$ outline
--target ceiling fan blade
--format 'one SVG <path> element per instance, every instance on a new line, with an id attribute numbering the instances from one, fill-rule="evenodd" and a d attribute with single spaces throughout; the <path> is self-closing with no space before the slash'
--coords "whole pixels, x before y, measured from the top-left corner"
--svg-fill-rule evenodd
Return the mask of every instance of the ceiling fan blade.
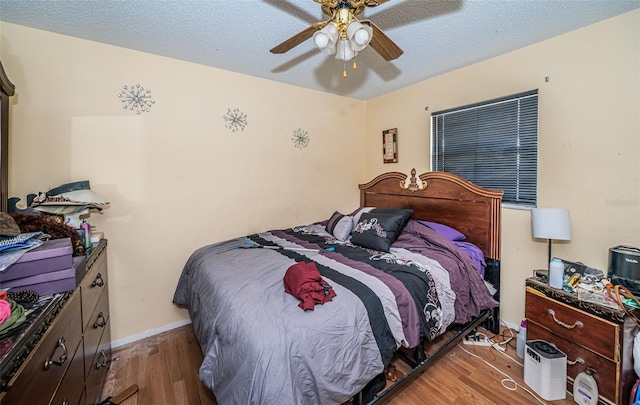
<path id="1" fill-rule="evenodd" d="M 284 53 L 288 51 L 298 45 L 310 38 L 314 33 L 322 28 L 330 22 L 328 21 L 324 22 L 320 22 L 316 23 L 281 43 L 270 50 L 271 53 L 278 54 Z"/>
<path id="2" fill-rule="evenodd" d="M 368 25 L 372 28 L 373 32 L 372 37 L 370 44 L 371 47 L 382 56 L 385 60 L 389 61 L 393 60 L 397 58 L 403 54 L 403 50 L 397 45 L 382 31 L 374 24 L 370 21 L 366 20 L 362 20 L 361 23 Z"/>

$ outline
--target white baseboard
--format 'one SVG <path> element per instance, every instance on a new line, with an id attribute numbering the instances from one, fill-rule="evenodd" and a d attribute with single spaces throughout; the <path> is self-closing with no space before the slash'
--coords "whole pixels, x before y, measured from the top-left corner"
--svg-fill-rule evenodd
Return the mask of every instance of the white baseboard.
<path id="1" fill-rule="evenodd" d="M 111 342 L 112 348 L 116 348 L 152 336 L 183 326 L 190 324 L 191 320 L 188 318 L 183 320 L 172 323 L 159 328 L 154 329 L 145 331 L 141 333 Z"/>

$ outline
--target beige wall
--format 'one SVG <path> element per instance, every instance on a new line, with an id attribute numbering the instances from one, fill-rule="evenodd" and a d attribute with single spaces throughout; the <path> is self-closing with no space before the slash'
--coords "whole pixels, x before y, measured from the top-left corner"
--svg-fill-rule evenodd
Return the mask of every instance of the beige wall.
<path id="1" fill-rule="evenodd" d="M 109 238 L 110 296 L 113 339 L 119 340 L 183 320 L 189 315 L 171 304 L 176 281 L 189 254 L 199 246 L 250 233 L 303 224 L 330 217 L 334 210 L 351 211 L 360 203 L 356 185 L 364 180 L 364 157 L 360 150 L 364 140 L 364 102 L 317 92 L 189 63 L 4 23 L 0 25 L 2 63 L 17 92 L 11 100 L 10 195 L 24 197 L 28 193 L 43 191 L 71 181 L 90 180 L 92 188 L 112 202 L 102 215 L 93 214 L 89 220 Z M 138 115 L 123 108 L 118 95 L 124 86 L 138 83 L 149 89 L 156 102 L 150 111 Z M 247 115 L 248 128 L 234 133 L 225 127 L 223 117 L 229 108 L 238 108 Z M 297 150 L 290 139 L 298 128 L 309 132 L 309 147 Z"/>
<path id="2" fill-rule="evenodd" d="M 539 157 L 538 206 L 569 208 L 571 217 L 573 239 L 569 242 L 554 242 L 552 255 L 583 263 L 606 271 L 609 248 L 619 244 L 640 245 L 640 9 L 618 17 L 482 62 L 437 77 L 369 101 L 366 106 L 367 177 L 389 170 L 408 172 L 414 166 L 419 173 L 430 169 L 429 154 L 430 113 L 436 111 L 539 88 Z M 530 211 L 503 208 L 502 260 L 502 307 L 502 319 L 515 324 L 524 316 L 524 281 L 535 268 L 547 268 L 547 243 L 531 238 Z M 398 127 L 399 160 L 398 164 L 382 164 L 380 140 L 382 130 Z"/>
<path id="3" fill-rule="evenodd" d="M 424 172 L 429 169 L 429 112 L 537 88 L 540 93 L 539 207 L 569 207 L 572 217 L 573 241 L 554 244 L 554 255 L 605 269 L 608 247 L 623 243 L 640 246 L 640 50 L 640 10 L 449 73 L 366 102 L 361 102 L 193 64 L 0 22 L 0 57 L 17 93 L 12 99 L 10 195 L 21 196 L 72 181 L 89 179 L 93 189 L 110 200 L 112 206 L 101 215 L 93 214 L 90 221 L 109 237 L 110 287 L 113 339 L 120 340 L 184 320 L 187 312 L 173 307 L 171 299 L 177 278 L 190 252 L 204 244 L 276 227 L 286 227 L 328 217 L 334 210 L 350 210 L 359 202 L 356 185 L 388 170 Z M 515 325 L 524 315 L 524 279 L 546 264 L 546 243 L 531 239 L 529 211 L 503 209 L 502 280 L 503 319 Z M 156 103 L 149 112 L 138 116 L 122 109 L 118 96 L 123 86 L 138 83 L 151 90 Z M 399 164 L 382 164 L 381 130 L 396 127 L 399 133 Z M 249 116 L 246 131 L 230 132 L 222 119 L 228 108 L 238 108 Z M 290 139 L 297 128 L 308 131 L 311 140 L 307 149 L 295 149 Z"/>

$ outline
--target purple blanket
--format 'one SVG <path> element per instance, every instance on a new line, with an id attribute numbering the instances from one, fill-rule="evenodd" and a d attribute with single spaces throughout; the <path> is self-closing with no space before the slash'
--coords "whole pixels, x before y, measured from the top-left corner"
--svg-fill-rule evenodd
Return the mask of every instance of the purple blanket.
<path id="1" fill-rule="evenodd" d="M 480 274 L 476 268 L 472 259 L 466 254 L 458 249 L 455 244 L 444 237 L 434 230 L 421 224 L 416 221 L 410 220 L 397 240 L 391 246 L 395 248 L 403 248 L 421 254 L 439 262 L 449 273 L 451 286 L 456 295 L 455 306 L 455 323 L 463 324 L 469 321 L 481 311 L 499 306 L 498 302 L 493 299 L 489 293 Z"/>

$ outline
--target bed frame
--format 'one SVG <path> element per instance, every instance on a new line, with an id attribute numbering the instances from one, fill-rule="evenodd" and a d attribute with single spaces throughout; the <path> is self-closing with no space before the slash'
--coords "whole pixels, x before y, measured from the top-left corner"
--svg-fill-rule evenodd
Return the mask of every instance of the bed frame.
<path id="1" fill-rule="evenodd" d="M 360 207 L 370 206 L 390 208 L 413 208 L 413 219 L 439 222 L 457 229 L 466 235 L 467 241 L 476 245 L 485 253 L 487 265 L 484 278 L 496 288 L 495 299 L 499 301 L 500 279 L 501 211 L 502 191 L 488 189 L 480 187 L 456 175 L 443 172 L 426 172 L 416 177 L 416 171 L 412 168 L 410 178 L 401 172 L 390 172 L 382 174 L 365 184 L 360 184 Z M 499 325 L 499 308 L 481 312 L 477 318 L 464 325 L 456 325 L 452 327 L 453 334 L 441 345 L 427 356 L 426 343 L 422 343 L 411 356 L 399 351 L 399 357 L 411 366 L 411 371 L 380 393 L 369 403 L 378 405 L 385 403 L 442 357 L 466 335 L 481 325 L 494 333 L 498 333 Z"/>

